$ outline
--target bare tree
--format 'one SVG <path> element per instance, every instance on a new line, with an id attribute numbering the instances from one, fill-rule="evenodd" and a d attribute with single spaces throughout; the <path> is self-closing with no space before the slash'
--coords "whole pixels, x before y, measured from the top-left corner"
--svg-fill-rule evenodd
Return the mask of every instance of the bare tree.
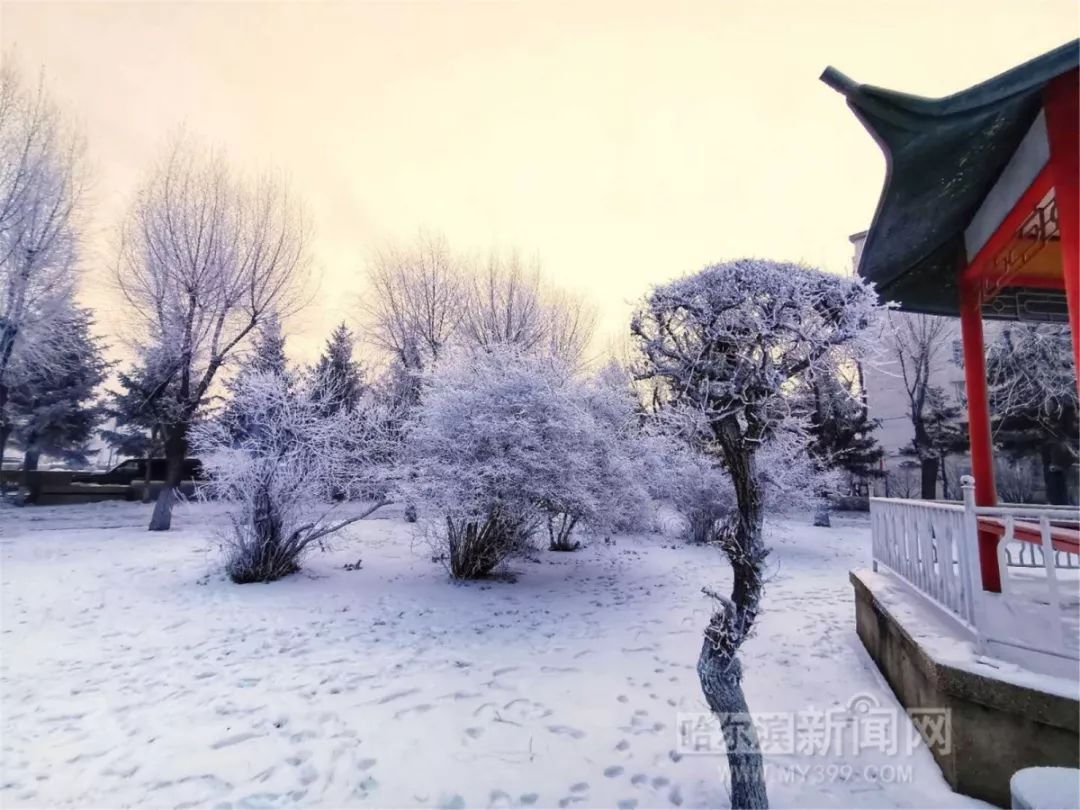
<path id="1" fill-rule="evenodd" d="M 630 325 L 642 354 L 641 377 L 654 379 L 672 410 L 685 412 L 696 442 L 721 460 L 734 488 L 735 513 L 716 539 L 732 567 L 734 580 L 730 598 L 708 591 L 721 605 L 706 628 L 697 671 L 707 703 L 719 719 L 728 747 L 733 808 L 765 808 L 767 800 L 760 750 L 741 684 L 742 669 L 736 653 L 753 629 L 763 593 L 767 549 L 763 535 L 765 493 L 772 484 L 765 480 L 760 448 L 771 439 L 802 434 L 806 426 L 798 424 L 787 393 L 809 374 L 825 372 L 836 346 L 858 346 L 875 308 L 875 294 L 868 286 L 798 265 L 747 259 L 714 266 L 653 290 Z"/>
<path id="2" fill-rule="evenodd" d="M 419 351 L 425 364 L 437 359 L 457 330 L 464 312 L 464 283 L 463 260 L 452 253 L 444 237 L 422 232 L 414 243 L 406 246 L 392 245 L 377 252 L 368 266 L 368 287 L 360 303 L 367 339 L 378 348 L 401 360 L 414 351 Z"/>
<path id="3" fill-rule="evenodd" d="M 545 284 L 537 262 L 527 267 L 515 251 L 503 256 L 493 251 L 480 271 L 474 274 L 466 288 L 465 311 L 460 330 L 463 341 L 476 345 L 511 344 L 526 352 L 540 351 L 549 352 L 575 368 L 580 367 L 595 330 L 595 310 L 581 298 Z"/>
<path id="4" fill-rule="evenodd" d="M 492 251 L 483 269 L 473 275 L 466 287 L 465 306 L 461 327 L 462 337 L 466 342 L 479 346 L 499 344 L 511 344 L 526 352 L 535 350 L 545 341 L 546 327 L 541 278 L 537 264 L 527 267 L 515 251 L 504 257 Z"/>
<path id="5" fill-rule="evenodd" d="M 46 94 L 41 80 L 33 89 L 26 87 L 11 58 L 5 58 L 0 71 L 0 458 L 13 428 L 7 406 L 11 389 L 18 374 L 59 355 L 54 334 L 49 342 L 42 339 L 53 331 L 51 323 L 71 308 L 79 241 L 76 213 L 84 191 L 83 140 L 68 126 Z"/>
<path id="6" fill-rule="evenodd" d="M 936 497 L 937 480 L 941 454 L 934 448 L 927 420 L 928 407 L 931 397 L 931 377 L 943 351 L 947 351 L 946 339 L 950 333 L 950 322 L 947 318 L 922 314 L 890 313 L 887 332 L 888 351 L 898 364 L 909 405 L 909 416 L 913 429 L 912 449 L 919 460 L 921 472 L 921 498 L 931 500 Z"/>
<path id="7" fill-rule="evenodd" d="M 177 139 L 161 164 L 153 170 L 139 192 L 120 233 L 116 280 L 135 317 L 140 353 L 156 355 L 165 374 L 150 398 L 169 397 L 171 420 L 163 432 L 167 474 L 150 522 L 150 530 L 170 529 L 174 492 L 181 479 L 191 425 L 204 405 L 216 376 L 230 355 L 248 341 L 254 329 L 272 315 L 286 314 L 299 306 L 299 292 L 308 266 L 307 237 L 301 208 L 283 184 L 268 176 L 250 180 L 236 175 L 217 154 L 204 152 L 182 137 Z"/>

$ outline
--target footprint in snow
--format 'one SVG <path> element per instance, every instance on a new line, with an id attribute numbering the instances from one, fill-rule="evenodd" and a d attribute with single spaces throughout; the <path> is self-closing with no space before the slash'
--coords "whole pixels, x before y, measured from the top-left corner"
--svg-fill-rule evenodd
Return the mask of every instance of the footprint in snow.
<path id="1" fill-rule="evenodd" d="M 585 732 L 579 729 L 563 725 L 553 725 L 547 727 L 550 732 L 557 734 L 568 736 L 574 739 L 580 739 L 586 736 Z"/>
<path id="2" fill-rule="evenodd" d="M 624 772 L 624 767 L 616 765 L 614 766 L 610 766 L 604 769 L 603 774 L 605 777 L 612 778 L 616 777 L 620 775 Z"/>

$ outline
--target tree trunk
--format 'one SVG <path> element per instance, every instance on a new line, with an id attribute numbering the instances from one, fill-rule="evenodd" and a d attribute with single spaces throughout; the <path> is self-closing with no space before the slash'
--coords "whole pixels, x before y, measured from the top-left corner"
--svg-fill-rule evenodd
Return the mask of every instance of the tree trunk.
<path id="1" fill-rule="evenodd" d="M 171 527 L 172 510 L 176 489 L 182 479 L 184 462 L 187 450 L 186 432 L 188 427 L 184 424 L 171 426 L 167 431 L 164 445 L 166 462 L 166 474 L 164 483 L 156 501 L 149 526 L 149 531 L 168 531 Z"/>
<path id="2" fill-rule="evenodd" d="M 37 502 L 41 492 L 41 485 L 40 478 L 36 475 L 40 456 L 40 449 L 34 444 L 30 444 L 24 454 L 22 477 L 22 485 L 25 492 L 24 503 L 32 504 Z"/>
<path id="3" fill-rule="evenodd" d="M 3 469 L 2 464 L 8 440 L 12 430 L 10 426 L 0 421 L 0 496 L 5 492 L 6 484 L 6 480 L 3 476 Z"/>
<path id="4" fill-rule="evenodd" d="M 697 669 L 703 692 L 710 708 L 717 716 L 725 737 L 730 775 L 731 803 L 733 808 L 768 808 L 768 801 L 759 744 L 751 721 L 741 684 L 742 672 L 736 652 L 749 635 L 757 615 L 763 588 L 763 572 L 766 555 L 763 538 L 763 511 L 754 455 L 733 416 L 719 424 L 716 432 L 736 493 L 738 513 L 721 534 L 719 542 L 733 569 L 734 581 L 730 600 L 719 597 L 723 607 L 714 612 L 706 629 Z"/>
<path id="5" fill-rule="evenodd" d="M 719 719 L 727 750 L 731 807 L 738 810 L 768 808 L 768 800 L 758 739 L 741 686 L 741 665 L 736 657 L 721 665 L 706 634 L 698 664 L 698 672 L 708 705 Z"/>
<path id="6" fill-rule="evenodd" d="M 1049 504 L 1056 505 L 1065 505 L 1069 504 L 1067 476 L 1069 448 L 1062 449 L 1053 445 L 1043 447 L 1043 469 L 1046 499 Z"/>
<path id="7" fill-rule="evenodd" d="M 921 498 L 925 500 L 934 500 L 937 496 L 937 484 L 939 460 L 935 457 L 921 459 L 920 463 L 921 475 Z"/>

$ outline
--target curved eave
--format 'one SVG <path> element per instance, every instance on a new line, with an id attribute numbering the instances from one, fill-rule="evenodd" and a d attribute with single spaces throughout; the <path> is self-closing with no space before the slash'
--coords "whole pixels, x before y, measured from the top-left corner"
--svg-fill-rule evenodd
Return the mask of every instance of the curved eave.
<path id="1" fill-rule="evenodd" d="M 957 312 L 956 272 L 965 230 L 1041 108 L 1041 90 L 1051 79 L 1078 67 L 1080 47 L 1075 40 L 974 87 L 940 99 L 929 99 L 857 83 L 830 67 L 822 75 L 821 79 L 846 97 L 848 105 L 881 147 L 887 163 L 886 180 L 864 245 L 858 273 L 876 284 L 883 298 L 898 302 L 904 310 L 953 315 Z"/>

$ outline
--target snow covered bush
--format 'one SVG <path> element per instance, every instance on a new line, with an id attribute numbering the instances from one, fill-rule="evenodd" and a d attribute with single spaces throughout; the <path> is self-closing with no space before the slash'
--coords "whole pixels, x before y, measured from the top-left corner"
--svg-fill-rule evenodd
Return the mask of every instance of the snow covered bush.
<path id="1" fill-rule="evenodd" d="M 708 625 L 697 666 L 707 704 L 718 716 L 727 739 L 741 739 L 747 744 L 729 752 L 732 807 L 749 808 L 768 806 L 761 759 L 741 685 L 742 670 L 736 653 L 753 628 L 762 597 L 766 549 L 762 532 L 766 492 L 769 486 L 763 467 L 780 481 L 783 464 L 768 464 L 764 449 L 770 440 L 778 441 L 779 461 L 800 457 L 783 443 L 803 432 L 794 419 L 789 394 L 808 373 L 824 372 L 836 347 L 847 346 L 855 357 L 876 309 L 876 295 L 865 283 L 789 263 L 746 259 L 713 266 L 652 290 L 630 324 L 641 356 L 639 377 L 651 383 L 661 405 L 693 418 L 693 438 L 699 447 L 720 459 L 733 484 L 736 510 L 726 530 L 717 538 L 735 574 L 731 598 L 715 595 L 720 605 Z"/>
<path id="2" fill-rule="evenodd" d="M 321 396 L 302 386 L 286 373 L 258 372 L 243 375 L 236 384 L 230 406 L 217 421 L 202 423 L 192 430 L 193 448 L 210 477 L 201 494 L 226 503 L 226 571 L 236 583 L 273 581 L 296 571 L 303 555 L 315 542 L 370 514 L 385 504 L 385 421 L 377 409 L 361 407 L 327 412 Z M 335 515 L 332 494 L 341 490 L 374 499 L 376 503 L 357 515 L 341 518 Z"/>
<path id="3" fill-rule="evenodd" d="M 581 525 L 596 533 L 604 531 L 618 520 L 620 511 L 649 498 L 636 473 L 637 463 L 629 429 L 633 417 L 631 400 L 595 383 L 577 380 L 563 360 L 505 344 L 453 351 L 431 372 L 409 437 L 411 494 L 432 513 L 440 515 L 439 541 L 443 543 L 452 575 L 463 579 L 484 576 L 509 555 L 521 550 L 542 525 L 546 528 L 551 549 L 575 549 L 574 531 Z"/>

